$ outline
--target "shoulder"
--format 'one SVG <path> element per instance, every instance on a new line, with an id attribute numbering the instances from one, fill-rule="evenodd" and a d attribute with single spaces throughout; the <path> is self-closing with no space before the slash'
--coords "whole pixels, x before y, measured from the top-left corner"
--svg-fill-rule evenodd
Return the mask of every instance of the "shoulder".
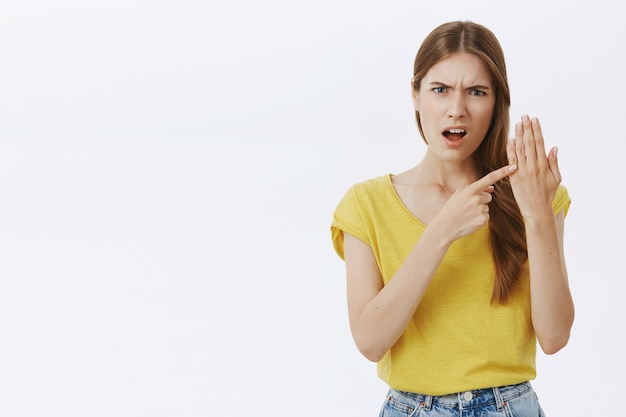
<path id="1" fill-rule="evenodd" d="M 390 200 L 393 196 L 393 187 L 391 184 L 391 176 L 388 174 L 365 180 L 354 184 L 348 188 L 338 206 L 339 210 L 346 207 L 367 206 L 377 205 Z"/>
<path id="2" fill-rule="evenodd" d="M 349 188 L 347 193 L 350 193 L 358 195 L 365 195 L 378 194 L 383 193 L 388 191 L 390 183 L 390 175 L 382 175 L 377 177 L 365 180 L 357 183 L 353 185 Z"/>
<path id="3" fill-rule="evenodd" d="M 392 200 L 393 194 L 391 191 L 390 175 L 383 175 L 354 184 L 347 191 L 335 209 L 331 226 L 332 236 L 335 249 L 339 256 L 343 258 L 343 232 L 347 232 L 365 242 L 369 241 L 368 231 L 371 231 L 372 223 L 376 217 L 388 211 L 383 205 L 389 205 Z"/>

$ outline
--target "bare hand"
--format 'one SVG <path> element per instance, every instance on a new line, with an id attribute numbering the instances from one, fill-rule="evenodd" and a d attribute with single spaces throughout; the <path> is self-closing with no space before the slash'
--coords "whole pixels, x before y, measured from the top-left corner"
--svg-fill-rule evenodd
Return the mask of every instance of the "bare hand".
<path id="1" fill-rule="evenodd" d="M 433 221 L 440 221 L 439 227 L 449 231 L 449 235 L 453 241 L 474 232 L 487 223 L 489 219 L 489 204 L 492 200 L 493 185 L 516 170 L 515 165 L 509 165 L 491 172 L 463 189 L 457 190 L 444 205 L 437 216 Z"/>
<path id="2" fill-rule="evenodd" d="M 544 140 L 539 122 L 537 118 L 530 119 L 527 115 L 523 115 L 521 122 L 517 123 L 515 129 L 515 138 L 509 141 L 507 152 L 509 163 L 517 165 L 518 169 L 510 178 L 511 186 L 517 203 L 524 218 L 528 218 L 534 214 L 551 208 L 551 204 L 561 180 L 561 176 L 557 161 L 557 148 L 553 147 L 546 155 Z"/>

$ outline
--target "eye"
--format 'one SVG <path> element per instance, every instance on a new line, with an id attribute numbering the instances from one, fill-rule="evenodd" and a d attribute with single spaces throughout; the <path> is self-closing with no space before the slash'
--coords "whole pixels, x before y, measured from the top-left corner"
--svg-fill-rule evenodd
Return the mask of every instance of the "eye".
<path id="1" fill-rule="evenodd" d="M 440 87 L 434 87 L 432 90 L 433 92 L 438 93 L 443 93 L 447 92 L 447 88 L 442 86 L 438 86 Z"/>
<path id="2" fill-rule="evenodd" d="M 480 90 L 474 89 L 475 90 L 471 90 L 470 95 L 475 96 L 485 96 L 486 94 L 486 92 Z"/>

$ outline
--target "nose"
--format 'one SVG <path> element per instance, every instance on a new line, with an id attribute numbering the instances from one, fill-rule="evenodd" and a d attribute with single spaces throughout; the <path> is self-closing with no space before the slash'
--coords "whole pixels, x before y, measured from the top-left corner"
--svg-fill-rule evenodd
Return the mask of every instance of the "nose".
<path id="1" fill-rule="evenodd" d="M 451 95 L 450 100 L 448 113 L 450 118 L 457 119 L 464 117 L 466 114 L 466 108 L 465 97 L 463 93 L 459 92 L 455 92 L 455 93 Z"/>

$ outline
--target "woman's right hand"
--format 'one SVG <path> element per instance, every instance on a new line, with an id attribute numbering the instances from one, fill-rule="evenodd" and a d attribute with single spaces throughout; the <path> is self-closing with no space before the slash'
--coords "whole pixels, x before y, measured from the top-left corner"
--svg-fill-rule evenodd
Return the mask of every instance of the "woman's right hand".
<path id="1" fill-rule="evenodd" d="M 461 237 L 471 234 L 487 223 L 489 219 L 489 204 L 492 200 L 492 193 L 494 189 L 494 184 L 516 171 L 517 167 L 514 165 L 507 165 L 491 172 L 468 186 L 455 192 L 443 206 L 438 214 L 431 222 L 429 226 L 432 230 L 438 230 L 446 236 L 450 237 L 450 244 Z"/>

